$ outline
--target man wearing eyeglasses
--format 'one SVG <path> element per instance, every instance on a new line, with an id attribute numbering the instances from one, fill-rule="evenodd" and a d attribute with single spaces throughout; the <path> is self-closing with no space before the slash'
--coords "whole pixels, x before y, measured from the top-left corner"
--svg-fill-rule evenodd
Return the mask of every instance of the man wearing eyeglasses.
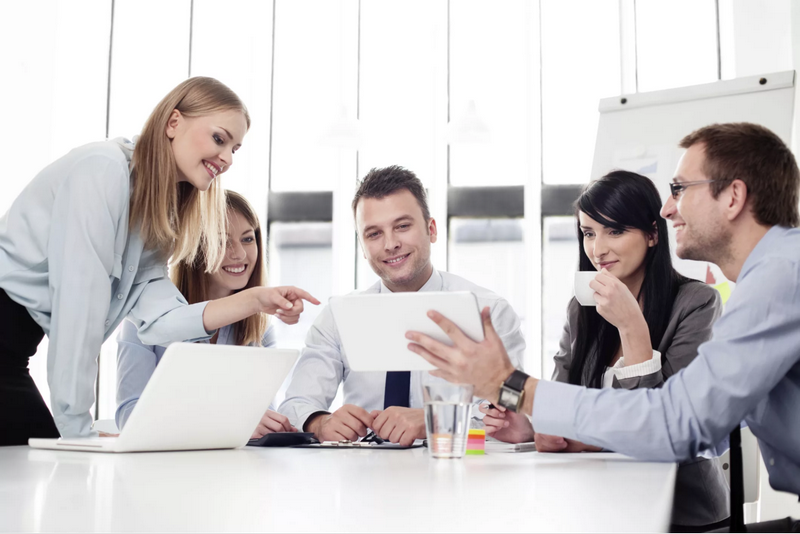
<path id="1" fill-rule="evenodd" d="M 491 318 L 483 313 L 486 338 L 480 345 L 469 340 L 447 319 L 431 311 L 431 316 L 456 344 L 451 348 L 419 333 L 409 332 L 410 348 L 440 369 L 432 374 L 454 382 L 474 383 L 475 393 L 506 409 L 503 417 L 516 418 L 515 412 L 531 415 L 536 433 L 566 437 L 564 448 L 573 439 L 650 461 L 683 461 L 705 450 L 718 451 L 730 432 L 744 419 L 759 441 L 772 488 L 800 495 L 800 236 L 798 208 L 799 170 L 790 149 L 772 132 L 753 123 L 715 124 L 696 131 L 684 138 L 680 146 L 686 149 L 661 214 L 677 229 L 677 255 L 681 258 L 714 262 L 736 286 L 723 313 L 713 327 L 712 339 L 699 347 L 697 358 L 686 368 L 672 376 L 661 389 L 591 389 L 529 377 L 514 369 L 493 332 Z"/>

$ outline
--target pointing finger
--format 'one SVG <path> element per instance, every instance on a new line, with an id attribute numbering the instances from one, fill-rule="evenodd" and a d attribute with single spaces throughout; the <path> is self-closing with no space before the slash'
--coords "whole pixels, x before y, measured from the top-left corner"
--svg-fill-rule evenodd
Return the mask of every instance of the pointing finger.
<path id="1" fill-rule="evenodd" d="M 320 305 L 320 301 L 311 295 L 311 294 L 304 290 L 293 286 L 286 288 L 291 292 L 298 297 L 303 299 L 316 305 Z"/>

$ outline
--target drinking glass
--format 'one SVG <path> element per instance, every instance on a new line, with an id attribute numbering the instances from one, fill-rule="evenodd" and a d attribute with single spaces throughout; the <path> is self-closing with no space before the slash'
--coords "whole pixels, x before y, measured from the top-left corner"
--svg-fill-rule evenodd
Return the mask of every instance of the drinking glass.
<path id="1" fill-rule="evenodd" d="M 465 455 L 470 421 L 473 396 L 473 386 L 464 384 L 454 384 L 446 382 L 423 384 L 423 396 L 428 447 L 433 458 L 461 458 Z"/>

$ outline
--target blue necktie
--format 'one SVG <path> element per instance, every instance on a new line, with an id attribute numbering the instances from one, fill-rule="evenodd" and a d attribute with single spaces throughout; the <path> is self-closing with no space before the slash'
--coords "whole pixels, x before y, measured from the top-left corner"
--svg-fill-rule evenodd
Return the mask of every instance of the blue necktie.
<path id="1" fill-rule="evenodd" d="M 394 371 L 392 372 L 387 372 L 385 388 L 384 403 L 384 409 L 392 406 L 409 407 L 410 397 L 410 371 Z"/>

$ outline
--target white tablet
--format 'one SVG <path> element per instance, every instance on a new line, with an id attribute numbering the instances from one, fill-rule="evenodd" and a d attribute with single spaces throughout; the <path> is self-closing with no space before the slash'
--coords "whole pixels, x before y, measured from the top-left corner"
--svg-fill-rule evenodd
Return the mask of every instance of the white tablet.
<path id="1" fill-rule="evenodd" d="M 454 322 L 469 337 L 478 342 L 484 339 L 483 326 L 476 296 L 469 291 L 457 292 L 419 292 L 355 295 L 332 297 L 329 302 L 340 337 L 343 349 L 351 369 L 355 371 L 425 371 L 435 369 L 425 359 L 408 349 L 409 340 L 404 335 L 409 331 L 418 331 L 451 346 L 451 340 L 427 315 L 428 310 L 435 310 Z"/>

